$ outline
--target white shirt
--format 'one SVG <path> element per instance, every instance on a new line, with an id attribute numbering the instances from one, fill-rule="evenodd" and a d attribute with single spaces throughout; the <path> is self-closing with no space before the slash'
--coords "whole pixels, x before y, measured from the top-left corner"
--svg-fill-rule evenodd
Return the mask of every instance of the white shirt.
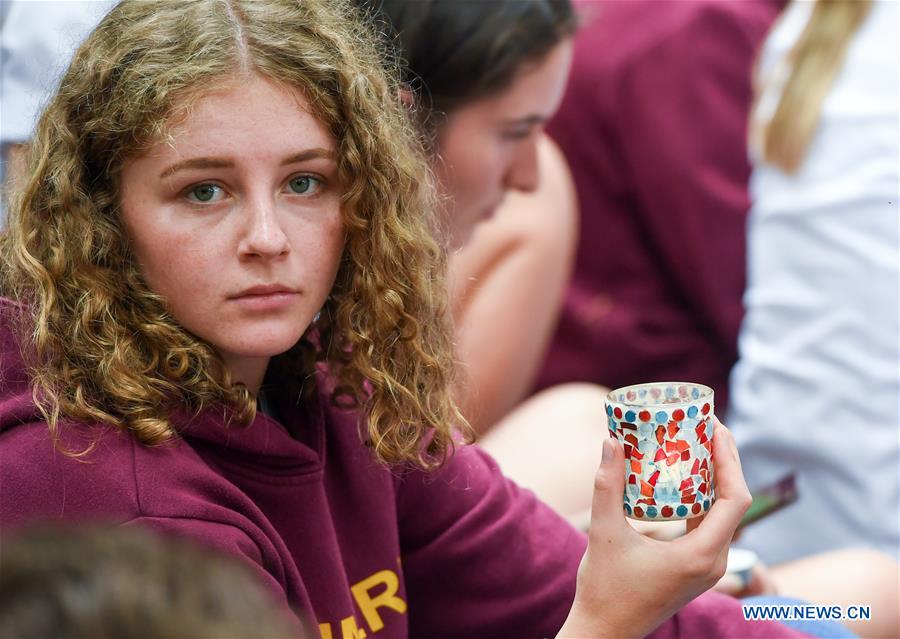
<path id="1" fill-rule="evenodd" d="M 740 541 L 771 563 L 842 546 L 871 545 L 896 556 L 900 550 L 900 262 L 898 126 L 898 5 L 895 0 L 877 1 L 850 43 L 841 69 L 822 106 L 819 124 L 800 170 L 792 176 L 757 160 L 750 184 L 753 203 L 748 226 L 748 283 L 744 301 L 747 311 L 739 339 L 740 359 L 732 373 L 729 424 L 740 448 L 745 475 L 751 488 L 773 482 L 788 471 L 797 471 L 800 499 L 796 504 L 748 528 Z M 760 67 L 762 78 L 779 77 L 787 53 L 807 23 L 813 3 L 793 3 L 764 44 Z M 777 82 L 759 103 L 758 117 L 770 117 L 780 89 Z"/>
<path id="2" fill-rule="evenodd" d="M 0 146 L 2 153 L 0 160 L 0 180 L 5 176 L 6 152 L 8 145 L 25 142 L 31 137 L 36 122 L 44 106 L 55 90 L 77 47 L 115 3 L 111 0 L 26 1 L 20 0 L 3 0 L 5 14 L 0 32 Z M 2 203 L 0 203 L 0 229 L 3 225 Z"/>

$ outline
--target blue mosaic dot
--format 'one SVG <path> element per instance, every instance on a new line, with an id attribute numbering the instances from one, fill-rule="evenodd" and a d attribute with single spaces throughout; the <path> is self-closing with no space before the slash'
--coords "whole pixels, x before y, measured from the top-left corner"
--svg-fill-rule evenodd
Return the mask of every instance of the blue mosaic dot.
<path id="1" fill-rule="evenodd" d="M 710 505 L 710 501 L 709 500 L 705 500 L 703 503 L 703 510 L 705 511 L 709 510 Z"/>
<path id="2" fill-rule="evenodd" d="M 668 418 L 666 411 L 660 411 L 655 414 L 656 421 L 660 424 L 665 424 Z"/>
<path id="3" fill-rule="evenodd" d="M 615 431 L 616 429 L 616 424 L 617 426 L 615 419 L 610 417 L 608 420 L 609 425 L 609 429 Z"/>
<path id="4" fill-rule="evenodd" d="M 607 405 L 606 407 L 606 411 L 608 416 L 612 416 L 613 414 L 613 409 L 611 405 Z"/>
<path id="5" fill-rule="evenodd" d="M 676 513 L 679 517 L 683 517 L 687 515 L 688 511 L 687 507 L 685 505 L 681 505 L 676 508 Z"/>
<path id="6" fill-rule="evenodd" d="M 697 416 L 698 410 L 696 406 L 690 406 L 687 411 L 687 413 L 688 417 L 693 418 Z"/>
<path id="7" fill-rule="evenodd" d="M 692 391 L 692 398 L 694 399 L 698 399 L 699 397 L 699 392 L 697 388 L 693 388 Z"/>
<path id="8" fill-rule="evenodd" d="M 631 515 L 632 513 L 632 509 L 628 503 L 624 504 L 624 508 L 627 515 Z"/>
<path id="9" fill-rule="evenodd" d="M 670 386 L 666 388 L 665 393 L 667 398 L 671 398 L 675 396 L 675 388 Z"/>
<path id="10" fill-rule="evenodd" d="M 656 517 L 657 515 L 657 508 L 653 506 L 649 506 L 646 511 L 648 517 Z"/>
<path id="11" fill-rule="evenodd" d="M 630 410 L 625 412 L 625 420 L 628 422 L 634 422 L 636 417 L 635 412 Z"/>

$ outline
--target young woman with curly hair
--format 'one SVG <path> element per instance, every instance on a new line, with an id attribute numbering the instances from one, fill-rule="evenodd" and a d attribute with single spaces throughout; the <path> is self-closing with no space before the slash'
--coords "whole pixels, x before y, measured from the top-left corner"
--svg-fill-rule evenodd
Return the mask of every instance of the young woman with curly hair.
<path id="1" fill-rule="evenodd" d="M 425 155 L 404 113 L 401 86 L 367 28 L 338 0 L 127 0 L 113 9 L 81 47 L 39 122 L 0 245 L 2 344 L 0 378 L 0 522 L 3 534 L 35 522 L 96 522 L 153 527 L 238 556 L 321 637 L 410 637 L 643 636 L 659 626 L 656 636 L 772 636 L 773 624 L 744 622 L 737 601 L 705 592 L 723 572 L 728 542 L 749 500 L 729 433 L 719 426 L 715 440 L 718 501 L 690 534 L 672 543 L 654 542 L 633 531 L 622 516 L 623 450 L 607 442 L 595 483 L 593 521 L 589 539 L 501 475 L 491 457 L 464 442 L 467 427 L 452 399 L 454 369 L 441 244 L 433 235 L 435 203 Z"/>

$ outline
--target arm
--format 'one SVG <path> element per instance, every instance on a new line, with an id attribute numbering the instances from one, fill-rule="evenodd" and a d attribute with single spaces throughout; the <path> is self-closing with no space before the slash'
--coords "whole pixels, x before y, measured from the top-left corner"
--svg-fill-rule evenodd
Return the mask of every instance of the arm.
<path id="1" fill-rule="evenodd" d="M 773 623 L 743 621 L 739 601 L 714 593 L 699 594 L 711 587 L 724 571 L 729 541 L 750 500 L 731 435 L 720 425 L 714 439 L 718 499 L 702 521 L 692 520 L 686 537 L 669 543 L 652 540 L 633 530 L 626 522 L 622 509 L 624 451 L 618 443 L 610 449 L 596 476 L 592 521 L 587 553 L 584 538 L 529 493 L 502 477 L 492 459 L 476 447 L 461 447 L 442 469 L 432 474 L 412 470 L 398 480 L 397 497 L 403 567 L 409 600 L 409 636 L 486 638 L 499 637 L 642 637 L 658 626 L 654 638 L 725 636 L 756 638 L 803 636 Z"/>
<path id="2" fill-rule="evenodd" d="M 451 292 L 459 353 L 466 370 L 464 412 L 480 434 L 486 432 L 517 404 L 531 387 L 559 315 L 563 293 L 571 273 L 577 236 L 577 208 L 573 185 L 562 152 L 544 136 L 539 143 L 540 187 L 532 193 L 511 192 L 493 219 L 481 224 L 470 242 L 451 258 Z"/>
<path id="3" fill-rule="evenodd" d="M 500 637 L 549 637 L 559 629 L 573 601 L 577 568 L 587 540 L 531 494 L 502 477 L 493 459 L 476 446 L 461 446 L 443 468 L 430 474 L 415 470 L 402 477 L 397 488 L 398 517 L 403 567 L 409 600 L 409 637 L 489 639 Z"/>

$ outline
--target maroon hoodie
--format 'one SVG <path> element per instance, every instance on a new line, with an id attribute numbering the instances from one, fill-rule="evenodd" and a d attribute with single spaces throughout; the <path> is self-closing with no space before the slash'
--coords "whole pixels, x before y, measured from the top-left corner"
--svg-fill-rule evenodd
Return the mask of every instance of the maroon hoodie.
<path id="1" fill-rule="evenodd" d="M 502 477 L 492 459 L 476 447 L 461 447 L 442 471 L 430 474 L 414 469 L 390 469 L 375 462 L 358 435 L 356 414 L 328 407 L 324 401 L 296 405 L 290 398 L 276 399 L 284 426 L 260 413 L 249 427 L 225 426 L 221 416 L 210 410 L 193 419 L 182 415 L 173 418 L 184 437 L 153 448 L 103 425 L 64 425 L 61 443 L 79 449 L 99 437 L 97 448 L 81 461 L 57 452 L 33 403 L 17 345 L 7 324 L 12 306 L 0 299 L 0 535 L 39 521 L 100 521 L 142 525 L 183 535 L 242 558 L 307 620 L 314 619 L 324 639 L 379 637 L 517 638 L 553 636 L 566 618 L 574 593 L 576 571 L 587 540 L 531 494 Z M 766 622 L 744 622 L 736 600 L 708 593 L 695 600 L 655 633 L 655 637 L 751 637 L 802 636 Z"/>

